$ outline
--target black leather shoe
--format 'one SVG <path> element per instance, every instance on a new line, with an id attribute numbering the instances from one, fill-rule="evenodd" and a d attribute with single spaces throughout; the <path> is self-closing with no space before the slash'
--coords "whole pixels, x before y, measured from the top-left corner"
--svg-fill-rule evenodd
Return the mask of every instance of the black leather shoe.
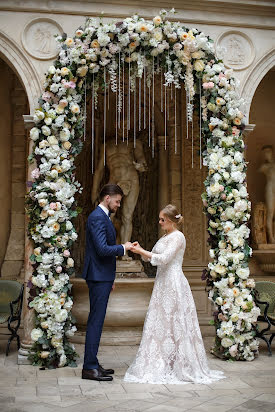
<path id="1" fill-rule="evenodd" d="M 92 369 L 86 370 L 88 369 L 82 369 L 82 379 L 86 379 L 100 381 L 112 381 L 113 379 L 113 377 L 112 376 L 108 376 L 104 374 L 98 369 Z"/>
<path id="2" fill-rule="evenodd" d="M 110 375 L 114 374 L 114 370 L 112 369 L 105 369 L 101 366 L 103 365 L 101 365 L 100 364 L 98 369 L 105 375 Z"/>

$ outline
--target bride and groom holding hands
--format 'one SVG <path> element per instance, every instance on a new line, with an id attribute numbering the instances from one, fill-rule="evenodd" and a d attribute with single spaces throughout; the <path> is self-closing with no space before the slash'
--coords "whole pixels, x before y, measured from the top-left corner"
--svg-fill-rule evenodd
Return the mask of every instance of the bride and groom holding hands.
<path id="1" fill-rule="evenodd" d="M 87 283 L 89 289 L 90 311 L 87 323 L 84 362 L 81 378 L 100 381 L 111 381 L 114 369 L 104 369 L 97 359 L 97 354 L 110 293 L 114 285 L 116 266 L 116 256 L 124 256 L 128 250 L 141 256 L 143 260 L 148 261 L 157 268 L 156 278 L 144 325 L 142 339 L 135 359 L 128 369 L 124 377 L 125 382 L 167 384 L 201 383 L 208 384 L 224 377 L 222 372 L 209 369 L 205 350 L 199 326 L 195 305 L 189 284 L 182 271 L 182 265 L 186 243 L 183 233 L 177 229 L 183 218 L 174 205 L 167 205 L 159 214 L 159 224 L 165 233 L 153 247 L 152 251 L 148 251 L 141 247 L 138 242 L 127 242 L 123 245 L 116 245 L 116 233 L 110 217 L 111 213 L 115 213 L 120 206 L 124 191 L 117 185 L 113 184 L 107 184 L 102 189 L 99 196 L 100 205 L 88 216 L 86 238 L 86 249 L 83 276 Z"/>

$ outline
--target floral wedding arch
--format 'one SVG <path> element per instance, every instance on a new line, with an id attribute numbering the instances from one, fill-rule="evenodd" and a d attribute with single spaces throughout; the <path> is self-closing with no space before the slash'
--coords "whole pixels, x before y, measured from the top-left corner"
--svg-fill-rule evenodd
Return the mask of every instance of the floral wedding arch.
<path id="1" fill-rule="evenodd" d="M 214 304 L 214 323 L 216 330 L 214 353 L 225 359 L 240 360 L 253 360 L 258 351 L 258 344 L 255 338 L 255 326 L 259 312 L 253 300 L 254 280 L 249 278 L 248 258 L 252 253 L 247 241 L 249 234 L 247 223 L 250 217 L 250 206 L 246 186 L 246 164 L 244 158 L 244 143 L 242 138 L 243 118 L 232 70 L 227 70 L 221 60 L 216 57 L 212 40 L 196 29 L 189 30 L 180 23 L 168 21 L 164 10 L 151 21 L 146 21 L 137 15 L 116 23 L 104 23 L 95 19 L 87 19 L 85 27 L 77 29 L 73 38 L 64 35 L 57 38 L 60 46 L 59 58 L 48 69 L 44 90 L 34 117 L 36 125 L 29 133 L 34 145 L 29 161 L 36 161 L 36 167 L 32 173 L 33 184 L 27 197 L 27 210 L 29 217 L 29 235 L 34 244 L 34 251 L 30 258 L 33 266 L 33 274 L 29 283 L 30 293 L 29 306 L 35 310 L 35 327 L 31 333 L 33 347 L 30 356 L 33 363 L 46 367 L 60 367 L 74 364 L 77 354 L 69 339 L 76 330 L 71 313 L 72 304 L 70 277 L 74 270 L 74 262 L 70 254 L 70 246 L 78 238 L 72 222 L 79 212 L 73 195 L 82 190 L 74 175 L 74 159 L 81 151 L 85 136 L 86 104 L 87 92 L 92 100 L 92 147 L 94 147 L 94 112 L 97 108 L 99 92 L 104 96 L 104 146 L 106 130 L 106 99 L 111 89 L 116 97 L 116 130 L 124 124 L 121 120 L 127 115 L 126 135 L 130 127 L 130 100 L 133 95 L 138 107 L 136 115 L 139 120 L 148 106 L 154 116 L 154 94 L 155 76 L 161 76 L 161 103 L 165 123 L 167 118 L 167 89 L 175 95 L 175 105 L 177 100 L 177 90 L 185 85 L 187 124 L 193 122 L 193 111 L 197 111 L 200 121 L 200 153 L 204 166 L 208 166 L 208 175 L 205 181 L 206 190 L 202 195 L 204 211 L 207 215 L 211 261 L 202 276 L 206 280 L 210 298 Z M 152 151 L 154 144 L 154 122 L 150 126 Z M 143 96 L 141 96 L 141 81 L 143 85 Z"/>

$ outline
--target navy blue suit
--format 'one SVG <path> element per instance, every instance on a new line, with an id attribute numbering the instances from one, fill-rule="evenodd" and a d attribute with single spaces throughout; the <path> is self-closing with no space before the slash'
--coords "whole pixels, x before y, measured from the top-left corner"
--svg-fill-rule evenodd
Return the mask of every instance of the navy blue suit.
<path id="1" fill-rule="evenodd" d="M 86 228 L 86 248 L 84 266 L 82 276 L 86 281 L 89 287 L 90 311 L 87 323 L 84 362 L 83 369 L 93 369 L 98 368 L 97 354 L 109 297 L 115 277 L 116 265 L 116 256 L 121 256 L 125 253 L 122 245 L 116 245 L 116 234 L 115 229 L 111 221 L 104 211 L 99 206 L 89 215 Z"/>

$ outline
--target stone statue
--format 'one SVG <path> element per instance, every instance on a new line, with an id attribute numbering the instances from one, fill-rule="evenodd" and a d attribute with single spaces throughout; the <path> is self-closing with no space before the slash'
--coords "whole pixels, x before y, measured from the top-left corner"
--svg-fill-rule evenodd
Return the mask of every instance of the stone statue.
<path id="1" fill-rule="evenodd" d="M 139 194 L 139 177 L 138 172 L 144 172 L 147 170 L 147 166 L 144 154 L 142 140 L 136 140 L 136 147 L 134 147 L 133 139 L 131 138 L 128 143 L 121 141 L 122 137 L 120 129 L 118 132 L 119 143 L 117 144 L 113 141 L 106 142 L 106 164 L 110 173 L 109 182 L 117 184 L 122 188 L 124 194 L 121 214 L 122 212 L 122 223 L 120 231 L 120 242 L 123 244 L 131 239 L 132 231 L 132 221 L 133 215 Z M 101 147 L 100 156 L 96 170 L 94 174 L 91 198 L 93 205 L 96 201 L 99 188 L 103 175 L 104 169 L 104 147 Z M 132 260 L 129 256 L 125 255 L 122 259 L 127 260 Z"/>
<path id="2" fill-rule="evenodd" d="M 260 166 L 259 171 L 265 174 L 266 178 L 265 194 L 266 214 L 266 223 L 268 239 L 268 243 L 275 244 L 275 240 L 273 224 L 275 211 L 275 162 L 273 156 L 273 146 L 263 146 L 262 150 L 264 161 L 264 163 Z"/>

